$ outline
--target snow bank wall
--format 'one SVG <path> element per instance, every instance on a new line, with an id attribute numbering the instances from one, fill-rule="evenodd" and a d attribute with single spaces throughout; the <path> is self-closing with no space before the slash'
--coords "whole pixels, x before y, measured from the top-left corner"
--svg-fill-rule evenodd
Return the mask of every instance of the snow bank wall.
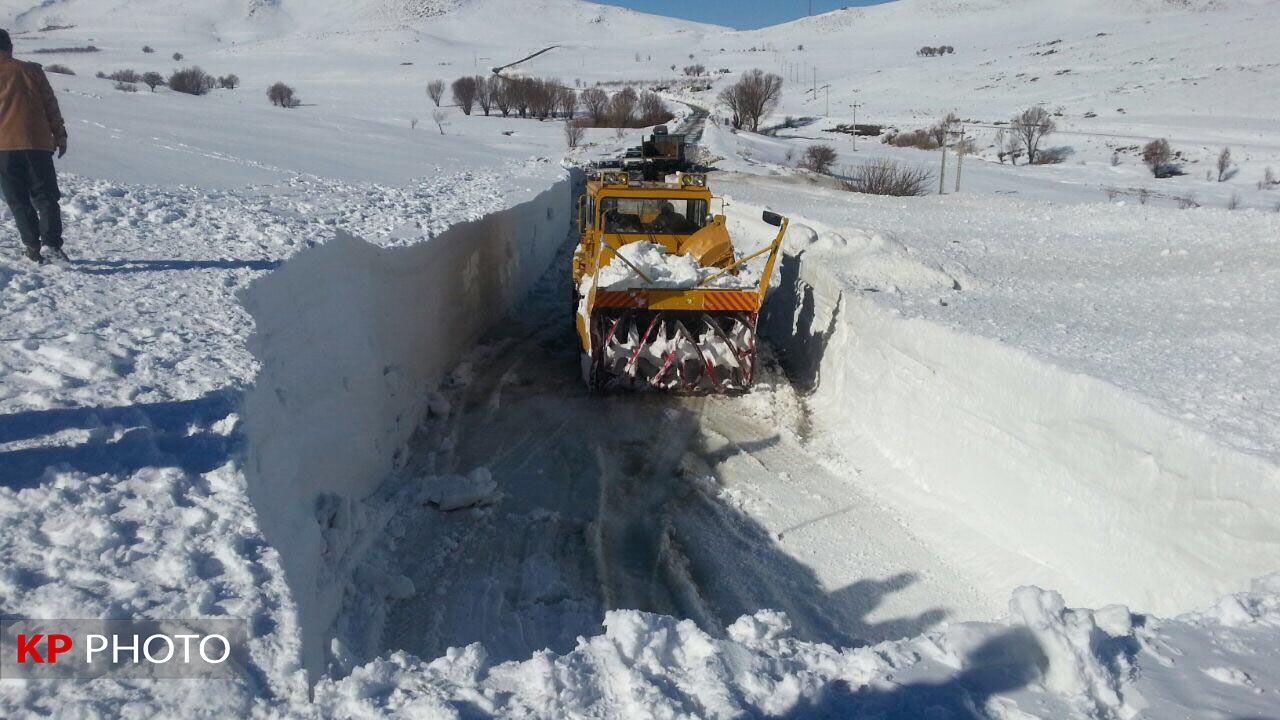
<path id="1" fill-rule="evenodd" d="M 771 296 L 764 327 L 800 386 L 814 390 L 809 402 L 817 423 L 841 447 L 869 443 L 886 458 L 901 481 L 881 488 L 892 502 L 912 509 L 916 530 L 954 563 L 976 573 L 997 596 L 1028 582 L 1061 589 L 1071 603 L 1089 605 L 1122 602 L 1147 612 L 1174 613 L 1202 605 L 1280 567 L 1280 468 L 1233 450 L 1148 406 L 1141 398 L 1095 378 L 1067 372 L 1009 346 L 899 314 L 838 283 L 820 258 L 788 256 L 781 270 L 782 288 Z"/>
<path id="2" fill-rule="evenodd" d="M 351 565 L 359 562 L 360 547 L 352 547 L 352 504 L 374 492 L 392 472 L 425 409 L 426 395 L 488 327 L 505 315 L 545 270 L 568 233 L 572 184 L 567 178 L 527 203 L 452 228 L 426 243 L 385 249 L 340 232 L 334 240 L 299 253 L 273 273 L 254 283 L 241 298 L 257 324 L 249 346 L 262 366 L 254 386 L 247 393 L 242 412 L 248 441 L 249 490 L 268 540 L 278 549 L 302 624 L 304 664 L 314 681 L 323 667 L 329 628 L 339 609 Z"/>

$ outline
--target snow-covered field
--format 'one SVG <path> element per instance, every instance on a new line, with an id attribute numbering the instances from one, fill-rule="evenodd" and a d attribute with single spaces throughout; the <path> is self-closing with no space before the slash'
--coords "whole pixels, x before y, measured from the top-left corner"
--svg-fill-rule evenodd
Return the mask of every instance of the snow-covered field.
<path id="1" fill-rule="evenodd" d="M 70 263 L 37 268 L 25 261 L 6 213 L 0 264 L 0 618 L 244 618 L 250 625 L 249 667 L 238 681 L 0 681 L 2 717 L 725 717 L 1280 718 L 1280 336 L 1280 190 L 1257 186 L 1266 166 L 1280 167 L 1280 72 L 1274 2 L 904 0 L 742 33 L 570 0 L 180 0 L 0 0 L 20 57 L 69 65 L 77 75 L 51 75 L 71 131 L 71 152 L 61 164 Z M 761 208 L 792 217 L 786 253 L 766 314 L 762 380 L 743 398 L 591 397 L 578 376 L 567 273 L 575 163 L 634 143 L 640 132 L 588 131 L 588 147 L 566 151 L 561 123 L 464 115 L 446 101 L 439 129 L 424 84 L 502 64 L 558 44 L 517 71 L 576 81 L 653 83 L 713 116 L 702 138 L 740 250 L 770 241 Z M 840 174 L 882 157 L 935 169 L 941 155 L 828 131 L 855 118 L 914 130 L 955 110 L 976 142 L 958 193 L 922 198 L 861 197 L 794 167 L 811 143 L 834 144 Z M 766 124 L 811 117 L 771 136 L 729 132 L 714 94 L 752 66 L 788 76 L 782 104 Z M 995 158 L 993 124 L 1036 102 L 1056 112 L 1064 164 L 1008 167 Z M 190 66 L 241 76 L 243 87 L 194 98 L 168 91 L 123 93 L 94 73 Z M 1161 136 L 1185 153 L 1186 176 L 1153 180 L 1131 148 Z M 706 91 L 678 87 L 678 69 L 693 62 L 730 71 Z M 280 79 L 297 88 L 302 107 L 272 108 L 262 91 Z M 1222 146 L 1232 147 L 1236 172 L 1222 183 L 1204 176 Z M 957 52 L 926 59 L 915 48 L 942 43 Z M 98 52 L 32 54 L 91 44 Z"/>

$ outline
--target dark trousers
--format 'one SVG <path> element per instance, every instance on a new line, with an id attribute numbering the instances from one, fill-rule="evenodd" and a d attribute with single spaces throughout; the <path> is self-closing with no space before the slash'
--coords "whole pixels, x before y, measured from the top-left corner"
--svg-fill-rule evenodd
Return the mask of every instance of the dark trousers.
<path id="1" fill-rule="evenodd" d="M 63 227 L 59 203 L 61 195 L 58 187 L 52 152 L 36 150 L 0 151 L 0 190 L 14 217 L 22 241 L 27 247 L 38 248 L 42 245 L 51 248 L 61 248 L 63 241 Z"/>

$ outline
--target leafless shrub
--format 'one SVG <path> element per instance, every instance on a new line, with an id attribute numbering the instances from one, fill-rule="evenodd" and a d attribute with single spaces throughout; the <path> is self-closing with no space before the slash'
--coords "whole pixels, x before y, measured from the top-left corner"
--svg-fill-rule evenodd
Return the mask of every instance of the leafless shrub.
<path id="1" fill-rule="evenodd" d="M 415 117 L 410 119 L 410 124 L 411 130 L 415 130 L 419 123 L 419 119 Z"/>
<path id="2" fill-rule="evenodd" d="M 172 59 L 176 62 L 180 62 L 184 59 L 184 55 L 180 52 L 176 52 L 172 55 Z"/>
<path id="3" fill-rule="evenodd" d="M 141 51 L 145 54 L 151 54 L 155 53 L 155 49 L 150 46 L 144 46 Z"/>
<path id="4" fill-rule="evenodd" d="M 445 90 L 445 84 L 443 80 L 437 79 L 428 83 L 426 90 L 429 97 L 433 102 L 436 107 L 439 107 Z"/>
<path id="5" fill-rule="evenodd" d="M 139 73 L 131 69 L 126 69 L 113 72 L 106 77 L 117 82 L 132 83 L 140 82 L 142 77 Z"/>
<path id="6" fill-rule="evenodd" d="M 1167 177 L 1165 170 L 1172 160 L 1173 154 L 1170 144 L 1166 139 L 1161 138 L 1151 141 L 1144 146 L 1142 152 L 1142 160 L 1149 168 L 1156 178 Z"/>
<path id="7" fill-rule="evenodd" d="M 213 85 L 214 79 L 197 66 L 174 71 L 168 79 L 167 83 L 172 90 L 176 92 L 198 96 L 207 94 Z"/>
<path id="8" fill-rule="evenodd" d="M 70 54 L 95 53 L 101 50 L 95 46 L 91 45 L 87 46 L 50 48 L 41 48 L 29 51 L 34 54 Z"/>
<path id="9" fill-rule="evenodd" d="M 1119 189 L 1113 186 L 1106 186 L 1103 190 L 1107 197 L 1108 201 L 1114 202 L 1120 193 Z"/>
<path id="10" fill-rule="evenodd" d="M 293 88 L 282 82 L 276 82 L 268 88 L 267 95 L 272 104 L 284 108 L 295 108 L 300 105 L 300 101 L 297 97 Z"/>
<path id="11" fill-rule="evenodd" d="M 1138 199 L 1140 205 L 1147 205 L 1150 199 L 1151 195 L 1151 191 L 1147 188 L 1140 188 L 1138 191 Z"/>
<path id="12" fill-rule="evenodd" d="M 1175 198 L 1177 205 L 1180 209 L 1191 209 L 1201 207 L 1193 193 L 1188 195 Z"/>
<path id="13" fill-rule="evenodd" d="M 1226 207 L 1229 210 L 1234 210 L 1239 209 L 1242 203 L 1242 198 L 1238 192 L 1233 192 L 1228 201 Z"/>
<path id="14" fill-rule="evenodd" d="M 435 109 L 432 114 L 433 120 L 437 126 L 441 135 L 445 135 L 445 121 L 447 117 L 447 113 L 441 109 Z"/>
<path id="15" fill-rule="evenodd" d="M 1056 147 L 1040 151 L 1037 155 L 1034 164 L 1039 165 L 1060 164 L 1064 162 L 1069 155 L 1073 152 L 1071 148 L 1067 147 Z"/>
<path id="16" fill-rule="evenodd" d="M 219 87 L 223 89 L 234 90 L 241 84 L 240 78 L 234 74 L 229 74 L 218 78 Z"/>
<path id="17" fill-rule="evenodd" d="M 121 81 L 117 81 L 114 86 L 115 89 L 121 91 L 131 93 L 135 93 L 139 90 L 135 84 Z"/>
<path id="18" fill-rule="evenodd" d="M 851 178 L 843 183 L 845 189 L 859 193 L 905 197 L 926 195 L 934 174 L 927 169 L 900 164 L 890 159 L 879 159 L 872 162 L 858 166 L 854 171 Z"/>
<path id="19" fill-rule="evenodd" d="M 1121 161 L 1120 154 L 1114 151 L 1111 157 L 1110 163 L 1112 167 L 1116 167 L 1120 165 Z"/>
<path id="20" fill-rule="evenodd" d="M 783 81 L 780 76 L 754 69 L 743 74 L 739 81 L 721 92 L 720 99 L 731 110 L 734 128 L 748 127 L 753 132 L 758 132 L 761 120 L 775 109 L 781 97 Z"/>
<path id="21" fill-rule="evenodd" d="M 706 69 L 704 65 L 700 64 L 694 64 L 696 65 L 685 66 L 683 69 L 684 74 L 688 76 L 695 77 L 706 74 Z"/>
<path id="22" fill-rule="evenodd" d="M 571 121 L 565 122 L 564 129 L 566 143 L 569 148 L 576 148 L 580 145 L 585 133 L 583 125 L 578 121 Z"/>
<path id="23" fill-rule="evenodd" d="M 67 66 L 59 64 L 52 64 L 44 66 L 45 73 L 50 73 L 75 76 L 77 74 Z"/>
<path id="24" fill-rule="evenodd" d="M 149 71 L 143 75 L 141 81 L 148 86 L 151 92 L 155 92 L 156 87 L 160 86 L 165 84 L 165 79 L 159 72 Z"/>
<path id="25" fill-rule="evenodd" d="M 470 115 L 475 104 L 479 89 L 474 77 L 467 76 L 456 79 L 451 86 L 451 91 L 453 99 L 465 115 Z"/>
<path id="26" fill-rule="evenodd" d="M 1027 109 L 1015 116 L 1011 122 L 1011 130 L 1021 141 L 1022 146 L 1026 151 L 1029 162 L 1035 164 L 1040 144 L 1045 137 L 1055 131 L 1056 127 L 1049 113 L 1042 107 L 1036 106 Z"/>
<path id="27" fill-rule="evenodd" d="M 1232 163 L 1230 148 L 1224 147 L 1219 154 L 1216 161 L 1217 177 L 1218 182 L 1224 182 L 1227 176 L 1228 171 L 1231 167 Z"/>
<path id="28" fill-rule="evenodd" d="M 829 174 L 831 168 L 838 156 L 834 147 L 826 144 L 816 144 L 808 147 L 801 160 L 801 166 L 807 169 L 820 174 Z"/>
<path id="29" fill-rule="evenodd" d="M 917 56 L 924 57 L 932 57 L 945 55 L 954 53 L 954 47 L 948 45 L 938 46 L 939 47 L 924 46 L 917 50 Z"/>
<path id="30" fill-rule="evenodd" d="M 929 130 L 919 129 L 903 133 L 891 133 L 883 137 L 882 142 L 895 147 L 912 147 L 924 150 L 937 150 L 940 146 L 933 132 Z"/>
<path id="31" fill-rule="evenodd" d="M 603 126 L 609 110 L 610 100 L 608 95 L 604 90 L 597 88 L 590 88 L 582 91 L 580 98 L 581 104 L 592 123 L 597 126 Z"/>

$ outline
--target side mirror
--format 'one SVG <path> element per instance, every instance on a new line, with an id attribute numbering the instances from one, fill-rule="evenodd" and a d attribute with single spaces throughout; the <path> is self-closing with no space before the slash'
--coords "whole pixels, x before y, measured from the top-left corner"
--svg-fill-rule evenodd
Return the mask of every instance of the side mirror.
<path id="1" fill-rule="evenodd" d="M 783 220 L 782 216 L 770 211 L 765 211 L 763 214 L 763 221 L 772 226 L 779 227 L 782 225 Z"/>

